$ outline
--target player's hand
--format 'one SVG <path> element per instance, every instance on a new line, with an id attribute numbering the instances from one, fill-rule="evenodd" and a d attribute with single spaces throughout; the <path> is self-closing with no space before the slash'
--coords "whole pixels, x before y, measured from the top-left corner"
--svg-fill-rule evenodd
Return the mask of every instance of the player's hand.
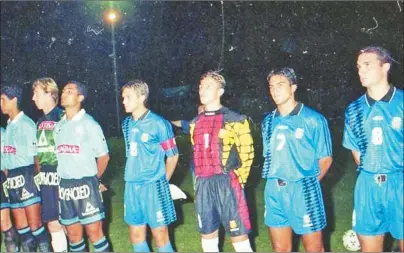
<path id="1" fill-rule="evenodd" d="M 102 193 L 108 190 L 108 188 L 102 183 L 100 183 L 99 186 L 99 191 Z"/>

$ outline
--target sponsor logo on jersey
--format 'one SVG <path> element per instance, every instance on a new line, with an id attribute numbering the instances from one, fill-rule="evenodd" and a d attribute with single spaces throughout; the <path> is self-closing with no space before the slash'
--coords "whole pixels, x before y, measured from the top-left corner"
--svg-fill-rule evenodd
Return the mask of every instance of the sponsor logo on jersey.
<path id="1" fill-rule="evenodd" d="M 16 152 L 16 148 L 12 146 L 4 146 L 3 150 L 4 152 L 4 154 L 14 154 L 15 156 Z"/>
<path id="2" fill-rule="evenodd" d="M 11 177 L 7 179 L 9 185 L 9 189 L 17 189 L 23 187 L 25 184 L 25 178 L 21 175 L 19 175 L 15 177 Z"/>
<path id="3" fill-rule="evenodd" d="M 54 121 L 44 121 L 40 123 L 38 127 L 39 130 L 53 130 L 56 124 L 56 122 Z"/>
<path id="4" fill-rule="evenodd" d="M 54 186 L 58 186 L 59 184 L 59 178 L 56 172 L 40 172 L 40 181 L 42 185 Z"/>
<path id="5" fill-rule="evenodd" d="M 74 145 L 62 144 L 64 145 L 59 145 L 57 148 L 58 153 L 61 154 L 79 154 L 80 152 L 80 146 L 78 145 Z"/>
<path id="6" fill-rule="evenodd" d="M 288 129 L 288 126 L 284 125 L 279 125 L 278 124 L 277 129 L 281 129 L 284 130 Z"/>
<path id="7" fill-rule="evenodd" d="M 60 199 L 68 200 L 72 199 L 73 200 L 87 199 L 90 195 L 90 189 L 88 185 L 82 185 L 84 186 L 80 186 L 71 188 L 62 188 L 60 187 L 59 191 L 59 195 Z"/>
<path id="8" fill-rule="evenodd" d="M 398 117 L 393 117 L 391 124 L 392 128 L 397 130 L 401 128 L 402 126 L 403 121 L 402 118 Z"/>

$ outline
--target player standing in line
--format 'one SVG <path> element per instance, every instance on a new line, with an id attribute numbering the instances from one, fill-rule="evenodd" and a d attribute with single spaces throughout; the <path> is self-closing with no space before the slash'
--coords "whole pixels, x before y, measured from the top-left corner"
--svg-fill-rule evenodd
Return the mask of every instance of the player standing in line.
<path id="1" fill-rule="evenodd" d="M 295 100 L 295 92 L 297 88 L 297 80 L 294 70 L 290 68 L 274 69 L 269 74 L 267 78 L 270 94 L 277 107 L 274 111 L 266 116 L 262 123 L 263 155 L 265 159 L 262 175 L 267 180 L 264 193 L 265 203 L 265 212 L 264 217 L 272 243 L 274 252 L 284 252 L 292 250 L 292 230 L 297 234 L 302 235 L 302 240 L 306 251 L 313 252 L 323 252 L 322 231 L 326 225 L 326 215 L 319 181 L 324 177 L 332 163 L 332 147 L 330 133 L 327 122 L 323 115 Z"/>
<path id="2" fill-rule="evenodd" d="M 250 131 L 249 123 L 246 117 L 230 110 L 221 104 L 221 97 L 225 90 L 226 83 L 224 77 L 215 71 L 209 71 L 200 77 L 199 89 L 200 101 L 205 106 L 204 111 L 193 119 L 190 124 L 191 142 L 193 146 L 193 157 L 195 169 L 195 200 L 197 216 L 203 251 L 208 252 L 218 252 L 218 230 L 221 223 L 224 227 L 226 232 L 230 235 L 234 249 L 238 252 L 252 252 L 248 234 L 251 228 L 248 208 L 243 188 L 248 178 L 254 155 L 253 141 Z"/>
<path id="3" fill-rule="evenodd" d="M 388 83 L 388 76 L 393 60 L 390 54 L 385 48 L 370 46 L 360 50 L 357 55 L 357 65 L 360 82 L 368 91 L 348 106 L 345 113 L 345 124 L 343 142 L 343 146 L 351 151 L 360 173 L 357 179 L 354 194 L 354 209 L 352 217 L 353 230 L 357 233 L 362 247 L 362 251 L 369 252 L 382 252 L 385 232 L 390 232 L 393 237 L 399 241 L 400 250 L 404 252 L 404 238 L 403 229 L 404 225 L 403 202 L 403 144 L 404 140 L 403 133 L 403 91 Z"/>
<path id="4" fill-rule="evenodd" d="M 89 115 L 82 108 L 82 104 L 87 96 L 87 90 L 85 85 L 76 81 L 69 81 L 62 90 L 61 99 L 61 106 L 65 108 L 65 114 L 60 121 L 56 124 L 54 132 L 54 138 L 56 146 L 58 163 L 57 172 L 60 179 L 59 186 L 60 220 L 61 224 L 65 226 L 69 240 L 70 250 L 74 252 L 85 250 L 85 244 L 83 236 L 83 227 L 96 252 L 106 251 L 110 250 L 109 244 L 102 230 L 102 220 L 105 216 L 101 193 L 99 191 L 99 179 L 103 174 L 107 166 L 109 159 L 109 153 L 106 141 L 102 130 L 99 124 Z"/>
<path id="5" fill-rule="evenodd" d="M 125 184 L 124 207 L 124 218 L 129 227 L 130 239 L 135 252 L 150 252 L 149 246 L 146 241 L 146 225 L 150 227 L 159 252 L 173 252 L 168 233 L 168 225 L 176 220 L 176 215 L 168 184 L 177 164 L 179 156 L 172 128 L 169 122 L 147 108 L 147 102 L 149 95 L 149 89 L 147 84 L 139 79 L 126 83 L 122 88 L 122 96 L 125 112 L 132 114 L 125 118 L 122 125 L 126 148 Z"/>
<path id="6" fill-rule="evenodd" d="M 33 100 L 38 109 L 43 111 L 44 115 L 37 121 L 37 136 L 38 158 L 40 166 L 40 172 L 41 184 L 40 189 L 42 204 L 42 220 L 47 226 L 52 238 L 52 247 L 55 252 L 67 252 L 67 240 L 62 225 L 58 222 L 59 214 L 59 199 L 58 192 L 59 182 L 56 169 L 57 169 L 56 149 L 53 135 L 54 127 L 64 114 L 63 110 L 57 106 L 59 98 L 59 90 L 55 81 L 51 78 L 44 77 L 34 81 L 32 86 L 33 92 Z"/>
<path id="7" fill-rule="evenodd" d="M 18 234 L 12 223 L 10 215 L 10 205 L 8 197 L 8 184 L 6 176 L 3 170 L 6 166 L 3 157 L 3 153 L 5 133 L 5 129 L 1 127 L 0 137 L 1 143 L 1 162 L 0 167 L 1 165 L 0 176 L 1 180 L 0 189 L 0 198 L 1 196 L 0 203 L 0 208 L 1 226 L 1 230 L 4 234 L 4 239 L 7 252 L 18 252 Z"/>
<path id="8" fill-rule="evenodd" d="M 47 230 L 43 227 L 41 219 L 41 213 L 39 185 L 37 182 L 39 170 L 36 157 L 37 153 L 36 140 L 36 127 L 34 122 L 20 110 L 22 98 L 22 89 L 17 86 L 1 86 L 1 111 L 9 116 L 8 125 L 6 129 L 4 144 L 4 155 L 6 167 L 5 172 L 7 177 L 10 206 L 20 238 L 23 251 L 36 251 L 38 245 L 40 252 L 47 252 L 51 251 Z"/>

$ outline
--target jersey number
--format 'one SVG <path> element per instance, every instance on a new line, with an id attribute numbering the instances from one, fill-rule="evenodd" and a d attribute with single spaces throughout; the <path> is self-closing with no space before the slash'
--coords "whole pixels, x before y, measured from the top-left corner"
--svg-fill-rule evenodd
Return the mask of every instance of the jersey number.
<path id="1" fill-rule="evenodd" d="M 277 152 L 278 151 L 282 150 L 285 145 L 286 141 L 286 136 L 284 134 L 280 133 L 281 134 L 277 134 L 276 139 L 280 141 L 279 142 L 276 148 Z"/>
<path id="2" fill-rule="evenodd" d="M 375 145 L 381 145 L 383 142 L 383 132 L 381 127 L 376 127 L 372 129 L 372 143 Z"/>

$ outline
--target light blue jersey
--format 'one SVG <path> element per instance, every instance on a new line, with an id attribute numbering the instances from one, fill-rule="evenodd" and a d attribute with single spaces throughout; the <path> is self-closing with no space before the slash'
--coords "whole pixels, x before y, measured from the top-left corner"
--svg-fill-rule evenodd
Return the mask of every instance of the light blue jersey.
<path id="1" fill-rule="evenodd" d="M 34 157 L 37 153 L 36 126 L 34 122 L 27 116 L 22 111 L 12 120 L 8 120 L 8 125 L 5 132 L 4 145 L 3 149 L 4 161 L 4 167 L 9 170 L 27 166 L 34 164 Z"/>
<path id="2" fill-rule="evenodd" d="M 366 94 L 361 97 L 349 105 L 345 113 L 345 124 L 343 140 L 343 146 L 348 149 L 361 152 L 358 170 L 363 170 L 370 173 L 386 173 L 403 172 L 403 150 L 404 146 L 403 129 L 403 91 L 392 86 L 388 93 L 379 101 L 375 101 Z"/>
<path id="3" fill-rule="evenodd" d="M 57 152 L 58 165 L 57 170 L 58 176 L 64 179 L 79 179 L 96 175 L 98 170 L 97 167 L 96 158 L 104 155 L 108 153 L 108 147 L 102 130 L 99 124 L 89 115 L 82 108 L 71 120 L 67 120 L 65 116 L 55 125 L 54 136 Z"/>
<path id="4" fill-rule="evenodd" d="M 165 165 L 165 156 L 169 157 L 178 154 L 178 150 L 176 144 L 171 124 L 165 119 L 151 111 L 147 111 L 139 120 L 133 120 L 131 116 L 127 117 L 123 122 L 122 126 L 125 139 L 126 151 L 125 181 L 140 184 L 144 184 L 158 180 L 166 174 Z"/>
<path id="5" fill-rule="evenodd" d="M 263 173 L 263 178 L 277 178 L 289 181 L 297 181 L 307 177 L 314 177 L 320 174 L 320 170 L 318 162 L 321 158 L 327 157 L 332 155 L 332 146 L 329 128 L 326 120 L 321 114 L 310 108 L 299 103 L 289 115 L 281 116 L 277 110 L 266 116 L 262 123 L 263 149 L 263 155 L 265 159 Z"/>

